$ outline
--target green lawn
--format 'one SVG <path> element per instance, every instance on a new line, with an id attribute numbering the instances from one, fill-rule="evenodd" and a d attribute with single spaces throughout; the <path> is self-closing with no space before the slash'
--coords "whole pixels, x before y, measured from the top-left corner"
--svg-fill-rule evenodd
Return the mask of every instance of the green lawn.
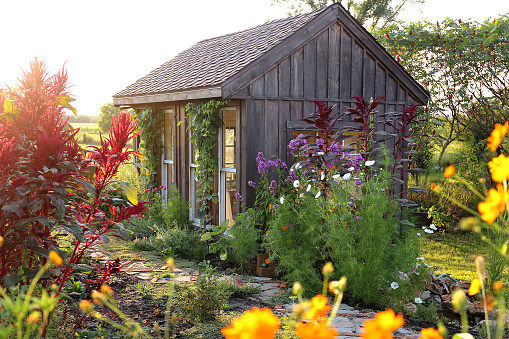
<path id="1" fill-rule="evenodd" d="M 489 246 L 480 239 L 480 235 L 470 233 L 458 232 L 454 234 L 435 234 L 422 237 L 421 244 L 422 256 L 427 259 L 425 262 L 431 265 L 435 274 L 449 273 L 454 278 L 465 280 L 471 280 L 476 277 L 474 259 L 478 255 L 486 255 Z"/>

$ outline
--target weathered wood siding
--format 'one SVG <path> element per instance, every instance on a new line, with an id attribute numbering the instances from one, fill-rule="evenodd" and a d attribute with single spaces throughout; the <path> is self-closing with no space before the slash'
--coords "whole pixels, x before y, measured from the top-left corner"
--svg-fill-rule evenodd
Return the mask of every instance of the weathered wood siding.
<path id="1" fill-rule="evenodd" d="M 310 100 L 319 99 L 331 105 L 337 104 L 339 108 L 354 107 L 354 96 L 362 96 L 368 99 L 385 95 L 376 110 L 380 112 L 399 111 L 411 103 L 415 103 L 408 90 L 348 29 L 337 21 L 324 29 L 309 40 L 295 49 L 286 57 L 275 64 L 268 66 L 266 71 L 253 79 L 248 85 L 240 89 L 231 97 L 245 100 L 245 114 L 242 127 L 243 141 L 241 152 L 247 165 L 243 169 L 245 180 L 257 181 L 258 175 L 255 160 L 258 152 L 263 152 L 267 159 L 281 159 L 287 161 L 287 146 L 293 135 L 293 129 L 287 128 L 288 122 L 295 122 L 315 111 L 315 106 Z M 254 201 L 253 190 L 243 184 L 242 189 L 247 188 L 248 205 Z M 376 126 L 378 130 L 384 129 L 390 132 L 385 124 L 381 123 Z M 386 145 L 390 149 L 395 146 L 390 140 Z M 351 124 L 348 118 L 344 124 Z"/>

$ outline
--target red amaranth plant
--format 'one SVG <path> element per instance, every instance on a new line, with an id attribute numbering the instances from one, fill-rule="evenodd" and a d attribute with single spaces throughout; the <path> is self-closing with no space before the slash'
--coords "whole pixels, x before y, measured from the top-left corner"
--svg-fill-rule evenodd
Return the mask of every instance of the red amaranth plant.
<path id="1" fill-rule="evenodd" d="M 118 121 L 114 121 L 110 135 L 101 139 L 101 146 L 87 152 L 78 147 L 75 137 L 78 130 L 69 128 L 64 118 L 64 108 L 75 110 L 70 104 L 66 71 L 62 70 L 53 76 L 48 76 L 45 65 L 36 59 L 31 64 L 30 70 L 23 73 L 19 88 L 0 94 L 0 101 L 4 104 L 0 108 L 0 224 L 0 236 L 3 244 L 0 248 L 0 284 L 10 286 L 19 283 L 23 276 L 30 279 L 48 259 L 49 250 L 56 250 L 64 260 L 64 264 L 49 273 L 49 279 L 58 285 L 57 293 L 61 293 L 62 288 L 71 275 L 91 269 L 80 263 L 85 251 L 106 234 L 123 238 L 121 223 L 134 216 L 142 217 L 147 210 L 147 202 L 138 202 L 135 189 L 129 184 L 114 180 L 120 166 L 128 161 L 132 155 L 141 155 L 125 147 L 133 137 L 136 124 L 127 112 L 120 113 Z M 57 236 L 65 231 L 75 238 L 73 251 L 67 259 L 65 251 L 58 250 Z M 122 205 L 114 204 L 111 195 L 116 190 L 112 185 L 115 181 L 119 183 L 130 202 Z"/>

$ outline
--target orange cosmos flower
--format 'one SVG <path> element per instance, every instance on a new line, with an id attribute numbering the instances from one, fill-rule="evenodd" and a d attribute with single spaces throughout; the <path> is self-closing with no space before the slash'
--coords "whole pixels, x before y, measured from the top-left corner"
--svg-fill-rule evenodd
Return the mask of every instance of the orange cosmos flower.
<path id="1" fill-rule="evenodd" d="M 488 164 L 490 168 L 490 172 L 492 175 L 492 179 L 497 182 L 502 182 L 505 180 L 509 179 L 509 157 L 506 157 L 506 156 L 502 154 L 498 157 L 494 157 Z"/>
<path id="2" fill-rule="evenodd" d="M 468 295 L 473 296 L 471 295 L 475 295 L 480 292 L 481 287 L 481 283 L 479 279 L 478 278 L 474 278 L 472 281 L 470 286 L 469 289 Z"/>
<path id="3" fill-rule="evenodd" d="M 62 259 L 58 254 L 56 251 L 50 251 L 49 255 L 49 259 L 56 265 L 62 265 L 63 260 Z"/>
<path id="4" fill-rule="evenodd" d="M 266 258 L 268 259 L 265 259 L 265 263 L 268 264 L 270 263 L 270 259 Z"/>
<path id="5" fill-rule="evenodd" d="M 489 189 L 488 195 L 485 201 L 478 204 L 478 210 L 481 215 L 481 219 L 489 224 L 491 224 L 497 219 L 498 215 L 504 211 L 506 207 L 506 204 L 509 199 L 509 197 L 502 184 L 497 184 L 497 190 L 493 189 Z"/>
<path id="6" fill-rule="evenodd" d="M 261 309 L 256 307 L 252 309 L 245 311 L 241 316 L 234 319 L 229 327 L 221 329 L 221 333 L 225 336 L 226 339 L 245 339 L 274 338 L 280 327 L 281 322 L 278 317 L 275 316 L 269 308 L 265 308 Z"/>
<path id="7" fill-rule="evenodd" d="M 500 144 L 502 139 L 508 131 L 509 129 L 509 122 L 507 121 L 502 125 L 498 123 L 495 126 L 491 134 L 487 139 L 489 148 L 493 151 L 494 151 L 498 148 Z"/>
<path id="8" fill-rule="evenodd" d="M 80 309 L 82 310 L 86 313 L 91 312 L 93 309 L 93 307 L 90 301 L 86 300 L 81 300 L 79 304 Z"/>
<path id="9" fill-rule="evenodd" d="M 304 339 L 335 339 L 338 335 L 337 329 L 335 327 L 329 328 L 324 320 L 317 322 L 310 322 L 306 323 L 300 322 L 298 323 L 296 328 L 295 333 L 299 338 Z"/>
<path id="10" fill-rule="evenodd" d="M 402 314 L 395 315 L 394 311 L 389 308 L 386 311 L 378 312 L 375 317 L 375 319 L 365 321 L 362 328 L 361 338 L 372 339 L 378 338 L 383 339 L 392 339 L 393 337 L 392 333 L 404 324 L 404 320 Z"/>
<path id="11" fill-rule="evenodd" d="M 455 173 L 455 168 L 452 166 L 450 166 L 446 168 L 444 172 L 444 177 L 452 177 Z"/>
<path id="12" fill-rule="evenodd" d="M 284 230 L 282 231 L 286 231 L 287 230 L 287 226 L 285 224 L 282 229 Z"/>
<path id="13" fill-rule="evenodd" d="M 422 329 L 420 333 L 422 335 L 417 339 L 442 339 L 444 338 L 440 335 L 439 331 L 432 328 L 425 328 L 427 329 Z"/>
<path id="14" fill-rule="evenodd" d="M 494 291 L 498 293 L 503 291 L 504 287 L 504 283 L 501 281 L 497 281 L 493 283 L 492 287 Z"/>
<path id="15" fill-rule="evenodd" d="M 331 306 L 327 304 L 328 300 L 326 297 L 320 294 L 313 297 L 309 303 L 309 309 L 304 312 L 302 318 L 306 320 L 315 320 L 322 317 L 325 317 L 327 312 L 331 310 Z"/>

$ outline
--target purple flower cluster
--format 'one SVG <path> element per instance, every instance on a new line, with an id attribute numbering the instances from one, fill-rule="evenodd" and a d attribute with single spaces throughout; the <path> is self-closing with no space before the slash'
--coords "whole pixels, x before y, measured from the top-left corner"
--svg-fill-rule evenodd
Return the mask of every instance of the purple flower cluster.
<path id="1" fill-rule="evenodd" d="M 256 187 L 256 183 L 252 181 L 248 181 L 248 185 L 252 187 Z"/>
<path id="2" fill-rule="evenodd" d="M 256 157 L 256 161 L 258 168 L 258 172 L 259 174 L 263 174 L 267 173 L 267 165 L 266 160 L 263 153 L 261 152 L 259 152 L 257 158 Z"/>
<path id="3" fill-rule="evenodd" d="M 273 195 L 276 193 L 277 189 L 278 186 L 276 181 L 272 180 L 269 185 L 268 189 L 270 194 Z"/>
<path id="4" fill-rule="evenodd" d="M 287 182 L 291 182 L 293 183 L 296 179 L 297 181 L 298 177 L 296 173 L 297 172 L 291 171 L 288 176 L 284 181 Z"/>
<path id="5" fill-rule="evenodd" d="M 244 199 L 242 195 L 238 192 L 235 193 L 235 197 L 237 200 L 241 200 L 242 201 Z"/>
<path id="6" fill-rule="evenodd" d="M 291 153 L 295 156 L 299 156 L 303 157 L 308 155 L 307 139 L 294 139 L 292 140 L 291 140 L 288 146 L 291 150 Z M 302 134 L 298 135 L 301 136 Z"/>

